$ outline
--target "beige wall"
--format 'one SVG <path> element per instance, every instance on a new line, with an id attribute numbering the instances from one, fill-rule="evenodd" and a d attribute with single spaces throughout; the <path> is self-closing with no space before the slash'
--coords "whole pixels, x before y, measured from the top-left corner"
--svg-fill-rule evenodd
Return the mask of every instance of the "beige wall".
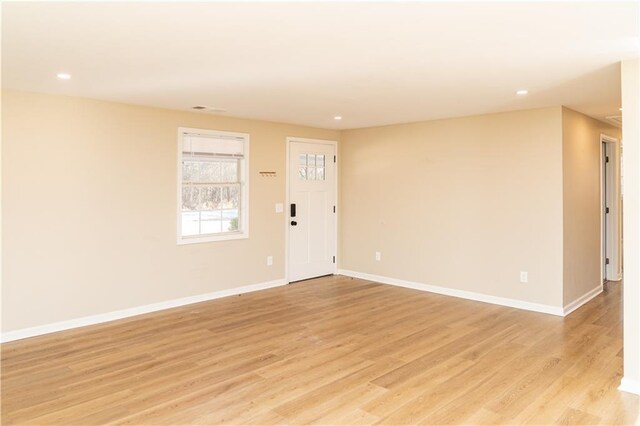
<path id="1" fill-rule="evenodd" d="M 11 91 L 3 91 L 2 172 L 3 332 L 284 278 L 284 215 L 274 213 L 274 203 L 285 201 L 285 138 L 291 136 L 340 140 L 340 268 L 426 284 L 560 307 L 595 287 L 600 280 L 599 132 L 619 137 L 617 130 L 566 108 L 558 107 L 345 131 L 335 131 L 58 96 Z M 250 239 L 245 240 L 177 246 L 176 241 L 176 139 L 179 126 L 246 132 L 251 134 Z M 260 178 L 260 170 L 277 171 L 277 178 Z M 529 283 L 519 283 L 519 271 L 529 272 Z M 267 255 L 274 255 L 274 267 L 265 266 Z M 382 261 L 374 261 L 375 251 L 382 252 Z"/>
<path id="2" fill-rule="evenodd" d="M 341 168 L 340 268 L 433 285 L 562 307 L 562 225 L 562 115 L 560 107 L 344 131 L 340 140 Z M 529 282 L 525 284 L 519 282 L 519 271 L 529 271 Z M 374 261 L 374 251 L 382 251 L 382 261 Z"/>
<path id="3" fill-rule="evenodd" d="M 563 132 L 563 233 L 564 243 L 563 264 L 564 286 L 563 301 L 565 306 L 593 289 L 602 286 L 602 243 L 601 234 L 602 230 L 601 201 L 601 133 L 620 139 L 620 129 L 609 125 L 567 108 L 562 108 Z"/>
<path id="4" fill-rule="evenodd" d="M 246 285 L 284 278 L 284 215 L 274 213 L 274 203 L 285 201 L 285 137 L 293 136 L 338 140 L 339 132 L 265 122 L 218 117 L 204 114 L 157 109 L 68 97 L 9 91 L 3 91 L 2 214 L 3 223 L 2 330 L 8 331 Z M 176 245 L 176 176 L 177 130 L 178 126 L 245 132 L 251 134 L 250 183 L 250 239 L 180 246 Z M 277 171 L 277 178 L 260 178 L 258 171 Z M 274 255 L 274 266 L 266 267 L 266 255 Z"/>

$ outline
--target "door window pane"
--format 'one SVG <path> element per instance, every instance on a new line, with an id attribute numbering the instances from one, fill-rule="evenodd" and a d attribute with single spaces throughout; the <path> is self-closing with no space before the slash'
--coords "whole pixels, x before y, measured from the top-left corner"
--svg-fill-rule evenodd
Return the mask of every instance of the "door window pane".
<path id="1" fill-rule="evenodd" d="M 325 180 L 325 174 L 326 170 L 325 166 L 326 158 L 325 154 L 299 154 L 299 164 L 298 171 L 300 180 Z"/>

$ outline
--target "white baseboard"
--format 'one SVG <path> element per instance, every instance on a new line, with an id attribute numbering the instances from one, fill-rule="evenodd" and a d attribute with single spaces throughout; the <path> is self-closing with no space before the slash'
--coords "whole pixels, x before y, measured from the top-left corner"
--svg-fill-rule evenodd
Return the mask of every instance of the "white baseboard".
<path id="1" fill-rule="evenodd" d="M 340 269 L 338 273 L 342 275 L 373 281 L 396 286 L 420 290 L 450 296 L 471 300 L 516 308 L 560 316 L 564 316 L 564 311 L 562 307 L 535 303 L 483 294 L 479 293 L 425 284 L 387 277 L 358 272 L 349 270 Z"/>
<path id="2" fill-rule="evenodd" d="M 280 279 L 272 281 L 228 289 L 205 294 L 197 295 L 141 306 L 100 314 L 28 328 L 5 332 L 1 334 L 0 340 L 2 343 L 56 332 L 91 325 L 102 323 L 148 313 L 210 300 L 277 287 L 287 284 L 286 279 Z"/>
<path id="3" fill-rule="evenodd" d="M 640 381 L 638 380 L 626 378 L 623 377 L 620 385 L 618 388 L 618 390 L 639 395 L 640 395 Z"/>
<path id="4" fill-rule="evenodd" d="M 602 293 L 603 289 L 602 283 L 601 284 L 563 307 L 564 316 L 568 315 L 572 312 L 579 308 L 601 293 Z"/>

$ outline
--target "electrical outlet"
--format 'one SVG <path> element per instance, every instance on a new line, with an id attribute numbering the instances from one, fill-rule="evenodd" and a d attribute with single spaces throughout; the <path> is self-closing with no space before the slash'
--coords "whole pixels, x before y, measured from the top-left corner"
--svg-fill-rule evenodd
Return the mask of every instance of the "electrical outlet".
<path id="1" fill-rule="evenodd" d="M 520 282 L 523 283 L 527 283 L 528 281 L 528 272 L 526 271 L 520 271 Z"/>
<path id="2" fill-rule="evenodd" d="M 267 256 L 267 266 L 272 266 L 273 264 L 273 256 Z"/>
<path id="3" fill-rule="evenodd" d="M 380 261 L 381 259 L 381 252 L 377 251 L 375 253 L 375 259 L 376 261 Z"/>

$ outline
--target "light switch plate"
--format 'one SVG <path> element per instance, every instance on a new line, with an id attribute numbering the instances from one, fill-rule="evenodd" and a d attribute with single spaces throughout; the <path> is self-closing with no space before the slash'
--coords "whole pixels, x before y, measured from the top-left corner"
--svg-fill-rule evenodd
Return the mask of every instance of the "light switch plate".
<path id="1" fill-rule="evenodd" d="M 284 209 L 284 207 L 282 203 L 276 203 L 275 206 L 275 212 L 278 213 L 283 213 Z"/>

